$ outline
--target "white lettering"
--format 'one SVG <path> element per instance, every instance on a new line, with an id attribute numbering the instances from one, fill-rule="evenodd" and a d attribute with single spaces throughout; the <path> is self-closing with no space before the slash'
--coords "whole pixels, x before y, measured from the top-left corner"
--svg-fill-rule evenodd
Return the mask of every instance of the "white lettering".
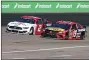
<path id="1" fill-rule="evenodd" d="M 41 4 L 37 3 L 35 7 L 36 8 L 51 8 L 52 5 L 50 4 Z"/>
<path id="2" fill-rule="evenodd" d="M 56 6 L 56 8 L 72 8 L 72 4 L 59 4 L 59 2 Z"/>
<path id="3" fill-rule="evenodd" d="M 29 5 L 20 4 L 16 3 L 14 7 L 15 8 L 31 8 L 31 7 L 30 3 Z"/>
<path id="4" fill-rule="evenodd" d="M 2 8 L 9 8 L 11 6 L 8 4 L 6 5 L 2 5 Z"/>
<path id="5" fill-rule="evenodd" d="M 79 2 L 76 8 L 89 8 L 89 4 L 85 5 L 87 4 L 81 4 Z"/>

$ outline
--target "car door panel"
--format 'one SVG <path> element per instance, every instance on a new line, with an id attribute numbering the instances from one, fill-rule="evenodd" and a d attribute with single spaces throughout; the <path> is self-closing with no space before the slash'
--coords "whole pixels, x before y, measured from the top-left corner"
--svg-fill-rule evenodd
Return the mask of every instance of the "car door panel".
<path id="1" fill-rule="evenodd" d="M 43 29 L 43 21 L 41 19 L 37 21 L 36 24 L 37 26 L 35 31 L 35 35 L 40 35 L 42 33 Z"/>

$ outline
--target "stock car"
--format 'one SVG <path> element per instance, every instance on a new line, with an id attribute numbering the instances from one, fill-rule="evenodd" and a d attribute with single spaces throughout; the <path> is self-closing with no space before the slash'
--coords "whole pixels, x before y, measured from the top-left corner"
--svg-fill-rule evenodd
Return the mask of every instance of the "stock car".
<path id="1" fill-rule="evenodd" d="M 86 30 L 86 26 L 83 26 L 83 25 L 76 22 L 66 21 L 57 21 L 56 23 L 51 25 L 51 26 L 45 28 L 45 30 L 41 33 L 41 37 L 50 37 L 48 36 L 52 37 L 55 37 L 62 40 L 83 40 L 85 37 Z"/>
<path id="2" fill-rule="evenodd" d="M 14 21 L 12 21 L 8 23 L 6 28 L 6 32 L 10 32 L 19 33 L 33 35 L 33 34 L 36 35 L 40 35 L 45 27 L 47 23 L 48 24 L 52 24 L 50 22 L 42 18 L 33 16 L 21 16 L 20 19 L 18 19 Z"/>

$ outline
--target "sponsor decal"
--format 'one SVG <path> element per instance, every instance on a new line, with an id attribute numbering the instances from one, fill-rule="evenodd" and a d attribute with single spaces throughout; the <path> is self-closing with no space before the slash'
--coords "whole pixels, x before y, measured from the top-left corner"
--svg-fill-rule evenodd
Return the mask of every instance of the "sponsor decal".
<path id="1" fill-rule="evenodd" d="M 8 13 L 12 12 L 15 13 L 13 12 L 21 13 L 25 12 L 24 13 L 28 12 L 26 13 L 35 12 L 89 12 L 89 2 L 85 1 L 86 2 L 79 2 L 75 1 L 71 2 L 73 1 L 69 2 L 65 2 L 61 1 L 57 2 L 58 1 L 51 2 L 53 1 L 47 2 L 49 1 L 41 2 L 43 1 L 39 2 L 35 1 L 36 2 L 29 1 L 28 3 L 27 1 L 23 2 L 19 1 L 21 2 L 15 2 L 17 1 L 13 2 L 8 1 L 6 2 L 2 1 L 2 6 L 1 4 L 2 12 L 3 13 Z"/>
<path id="2" fill-rule="evenodd" d="M 14 6 L 14 10 L 16 8 L 31 8 L 31 5 L 29 4 L 20 4 L 16 3 Z"/>
<path id="3" fill-rule="evenodd" d="M 4 4 L 0 7 L 5 8 L 9 8 L 11 6 L 8 4 Z"/>
<path id="4" fill-rule="evenodd" d="M 37 3 L 35 7 L 36 8 L 51 8 L 52 5 L 50 4 L 41 4 Z"/>
<path id="5" fill-rule="evenodd" d="M 72 8 L 72 4 L 59 4 L 59 2 L 56 6 L 56 8 Z"/>
<path id="6" fill-rule="evenodd" d="M 89 8 L 89 4 L 84 4 L 78 3 L 76 8 Z"/>

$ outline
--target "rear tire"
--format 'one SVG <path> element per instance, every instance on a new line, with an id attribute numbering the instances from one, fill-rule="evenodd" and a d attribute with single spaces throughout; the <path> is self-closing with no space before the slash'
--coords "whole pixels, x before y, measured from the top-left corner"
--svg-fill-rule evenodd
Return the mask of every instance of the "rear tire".
<path id="1" fill-rule="evenodd" d="M 7 27 L 5 32 L 8 33 L 11 31 L 8 31 Z"/>
<path id="2" fill-rule="evenodd" d="M 82 40 L 84 40 L 85 34 L 85 32 L 82 32 L 80 38 Z"/>

